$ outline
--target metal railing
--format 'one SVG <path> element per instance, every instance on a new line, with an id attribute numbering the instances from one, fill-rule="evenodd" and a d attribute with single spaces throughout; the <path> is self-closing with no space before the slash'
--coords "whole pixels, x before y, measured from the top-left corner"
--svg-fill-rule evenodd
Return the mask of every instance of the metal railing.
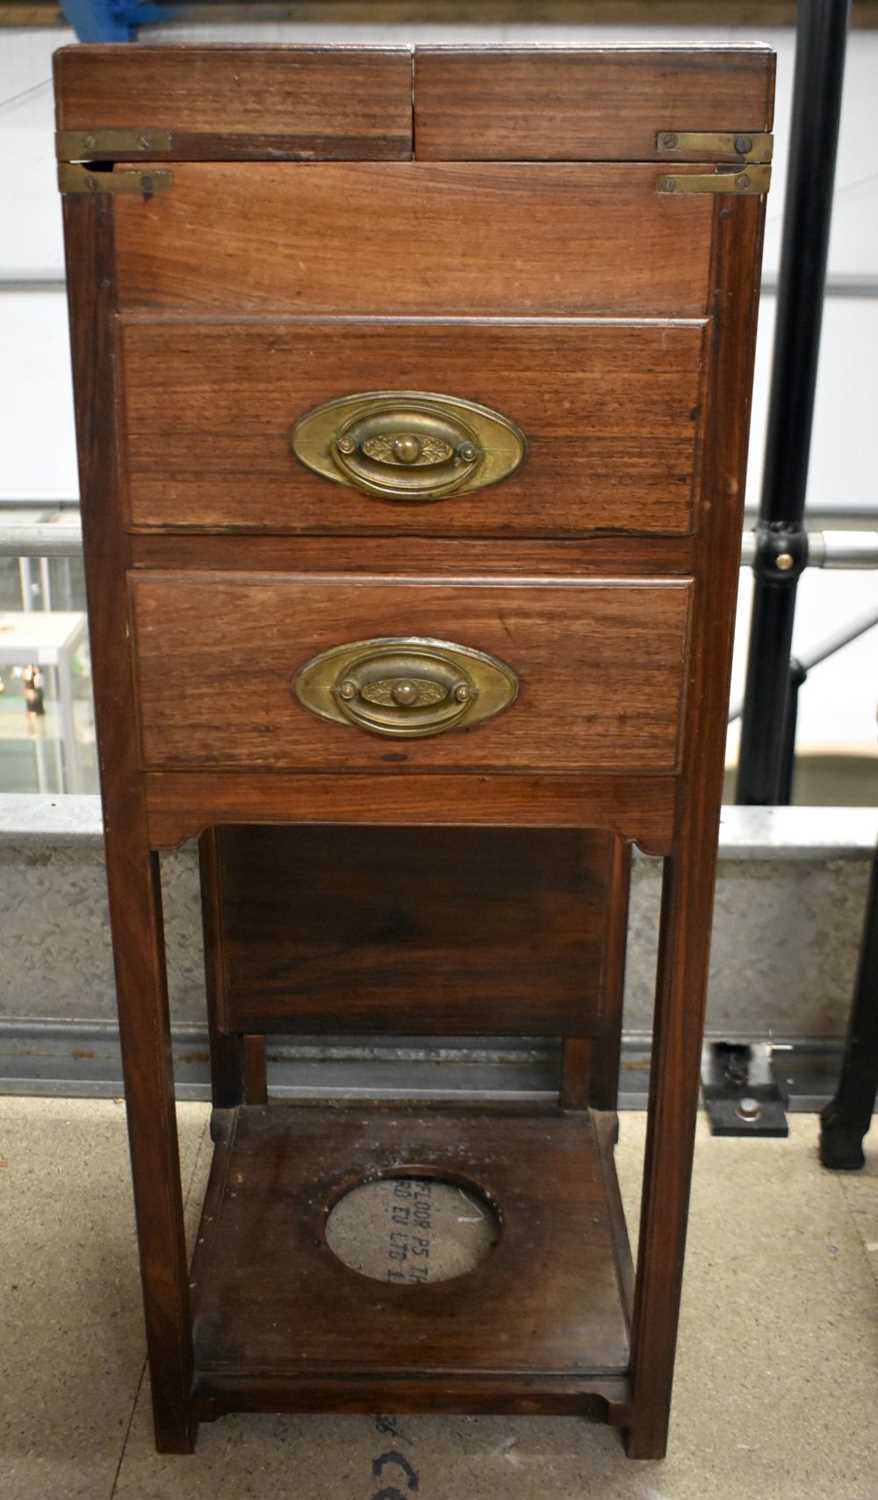
<path id="1" fill-rule="evenodd" d="M 827 276 L 824 292 L 824 299 L 848 299 L 871 300 L 878 298 L 878 276 L 866 273 L 834 273 Z M 63 274 L 50 271 L 35 274 L 25 270 L 0 273 L 0 293 L 40 293 L 51 292 L 64 293 L 66 289 L 66 280 Z M 763 272 L 760 290 L 765 297 L 777 297 L 780 283 L 779 276 L 773 272 Z"/>
<path id="2" fill-rule="evenodd" d="M 83 528 L 76 499 L 26 498 L 0 495 L 0 556 L 11 558 L 73 558 L 83 553 Z M 878 568 L 878 529 L 828 528 L 823 531 L 809 531 L 806 535 L 806 567 L 833 568 Z M 753 567 L 758 549 L 758 531 L 745 531 L 741 543 L 741 567 Z M 18 515 L 28 516 L 27 520 L 10 519 Z"/>
<path id="3" fill-rule="evenodd" d="M 60 502 L 58 510 L 49 517 L 36 521 L 18 522 L 5 519 L 19 511 L 31 512 L 44 508 L 33 501 L 0 500 L 0 556 L 39 558 L 79 556 L 83 547 L 79 511 Z M 806 533 L 805 540 L 807 551 L 806 566 L 824 569 L 844 569 L 865 570 L 878 569 L 878 530 L 827 529 Z M 758 546 L 758 532 L 748 531 L 743 535 L 741 566 L 753 566 Z"/>
<path id="4" fill-rule="evenodd" d="M 78 512 L 60 512 L 56 519 L 22 523 L 5 521 L 0 510 L 0 555 L 19 558 L 51 558 L 80 556 L 82 549 L 82 537 L 81 524 Z M 26 508 L 32 511 L 33 505 Z"/>

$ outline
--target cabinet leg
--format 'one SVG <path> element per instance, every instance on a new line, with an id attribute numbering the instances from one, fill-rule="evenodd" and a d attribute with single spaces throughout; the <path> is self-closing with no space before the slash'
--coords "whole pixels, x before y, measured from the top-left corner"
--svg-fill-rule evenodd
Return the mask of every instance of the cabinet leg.
<path id="1" fill-rule="evenodd" d="M 188 1272 L 176 1121 L 158 857 L 144 846 L 135 853 L 130 826 L 118 843 L 107 834 L 107 863 L 128 1126 L 156 1442 L 159 1452 L 188 1453 L 194 1448 L 196 1426 L 191 1416 L 192 1346 Z"/>
<path id="2" fill-rule="evenodd" d="M 588 1107 L 591 1063 L 593 1044 L 590 1038 L 568 1038 L 562 1041 L 562 1057 L 559 1101 L 562 1109 L 582 1111 Z"/>
<path id="3" fill-rule="evenodd" d="M 711 924 L 714 859 L 704 857 L 703 848 L 698 859 L 690 848 L 665 860 L 650 1095 L 650 1112 L 646 1148 L 632 1336 L 633 1397 L 631 1422 L 625 1434 L 626 1451 L 631 1458 L 661 1459 L 666 1451 L 687 1223 L 691 1169 L 699 1090 L 699 1067 Z"/>
<path id="4" fill-rule="evenodd" d="M 615 1112 L 618 1108 L 627 936 L 632 852 L 629 844 L 617 837 L 614 842 L 608 897 L 607 949 L 604 982 L 603 1009 L 608 1032 L 594 1044 L 589 1101 L 595 1109 Z"/>
<path id="5" fill-rule="evenodd" d="M 224 1031 L 226 984 L 222 898 L 222 829 L 209 828 L 199 838 L 199 856 L 209 1047 L 210 1051 L 212 1103 L 215 1109 L 233 1108 L 241 1104 L 243 1097 L 244 1057 L 241 1035 Z"/>
<path id="6" fill-rule="evenodd" d="M 248 1105 L 266 1105 L 268 1101 L 267 1080 L 267 1062 L 265 1036 L 246 1034 L 243 1036 L 244 1078 L 244 1099 Z"/>

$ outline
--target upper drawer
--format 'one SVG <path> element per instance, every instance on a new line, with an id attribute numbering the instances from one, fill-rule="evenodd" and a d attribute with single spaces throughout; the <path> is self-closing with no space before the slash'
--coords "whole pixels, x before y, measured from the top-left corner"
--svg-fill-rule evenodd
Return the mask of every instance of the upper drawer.
<path id="1" fill-rule="evenodd" d="M 149 316 L 122 321 L 129 516 L 133 526 L 261 529 L 292 533 L 392 532 L 397 535 L 574 536 L 592 531 L 679 534 L 690 531 L 705 345 L 705 325 L 598 321 L 575 323 L 468 323 L 277 320 L 201 322 Z M 402 503 L 314 473 L 292 455 L 290 425 L 316 405 L 340 396 L 393 389 L 442 393 L 487 406 L 514 422 L 527 439 L 527 453 L 521 469 L 493 485 Z M 333 440 L 324 435 L 320 451 L 331 452 Z"/>
<path id="2" fill-rule="evenodd" d="M 597 315 L 698 318 L 707 312 L 711 230 L 717 200 L 712 194 L 658 193 L 656 164 L 449 163 L 415 162 L 219 163 L 174 164 L 171 190 L 145 198 L 138 193 L 115 196 L 119 302 L 126 307 L 184 308 L 216 312 L 273 311 L 341 315 Z M 680 176 L 699 168 L 681 164 L 674 172 Z"/>
<path id="3" fill-rule="evenodd" d="M 540 582 L 470 579 L 436 582 L 399 578 L 141 572 L 130 576 L 143 761 L 148 768 L 219 767 L 259 769 L 574 771 L 588 769 L 672 771 L 677 767 L 691 588 L 689 581 L 620 583 L 557 579 Z M 367 727 L 390 722 L 392 738 Z"/>

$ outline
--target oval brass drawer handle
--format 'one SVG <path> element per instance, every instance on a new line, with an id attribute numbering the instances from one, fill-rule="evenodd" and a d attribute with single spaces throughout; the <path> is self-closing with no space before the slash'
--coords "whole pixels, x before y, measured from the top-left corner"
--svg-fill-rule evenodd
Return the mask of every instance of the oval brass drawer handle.
<path id="1" fill-rule="evenodd" d="M 338 722 L 352 724 L 374 733 L 398 737 L 424 737 L 483 721 L 515 701 L 519 683 L 513 670 L 500 660 L 467 646 L 427 638 L 391 637 L 349 643 L 332 648 L 303 664 L 292 684 L 299 701 L 315 715 Z"/>
<path id="2" fill-rule="evenodd" d="M 431 393 L 400 391 L 365 392 L 328 401 L 300 418 L 289 431 L 292 451 L 305 466 L 327 478 L 390 500 L 424 502 L 493 484 L 515 472 L 525 457 L 527 442 L 519 428 L 503 415 L 465 399 Z"/>

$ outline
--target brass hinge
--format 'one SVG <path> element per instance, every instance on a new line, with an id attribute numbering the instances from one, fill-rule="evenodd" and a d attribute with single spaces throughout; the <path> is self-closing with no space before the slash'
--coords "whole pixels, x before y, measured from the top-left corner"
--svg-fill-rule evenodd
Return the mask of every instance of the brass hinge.
<path id="1" fill-rule="evenodd" d="M 56 132 L 56 157 L 61 162 L 79 162 L 129 158 L 147 155 L 153 157 L 169 153 L 172 148 L 172 134 L 167 130 L 148 128 L 123 129 L 117 128 L 70 130 Z"/>
<path id="2" fill-rule="evenodd" d="M 106 171 L 93 171 L 82 165 L 61 162 L 58 168 L 58 186 L 61 194 L 90 194 L 113 193 L 141 194 L 146 197 L 169 191 L 173 183 L 173 172 L 154 169 L 147 170 L 129 169 Z"/>
<path id="3" fill-rule="evenodd" d="M 659 155 L 677 159 L 685 157 L 692 160 L 711 161 L 717 158 L 725 158 L 733 161 L 765 163 L 772 161 L 773 149 L 773 134 L 765 132 L 731 132 L 659 131 L 656 136 L 656 150 Z"/>
<path id="4" fill-rule="evenodd" d="M 756 165 L 739 172 L 692 173 L 658 177 L 656 185 L 657 192 L 667 194 L 727 194 L 737 196 L 766 194 L 770 188 L 771 168 L 767 165 Z"/>

